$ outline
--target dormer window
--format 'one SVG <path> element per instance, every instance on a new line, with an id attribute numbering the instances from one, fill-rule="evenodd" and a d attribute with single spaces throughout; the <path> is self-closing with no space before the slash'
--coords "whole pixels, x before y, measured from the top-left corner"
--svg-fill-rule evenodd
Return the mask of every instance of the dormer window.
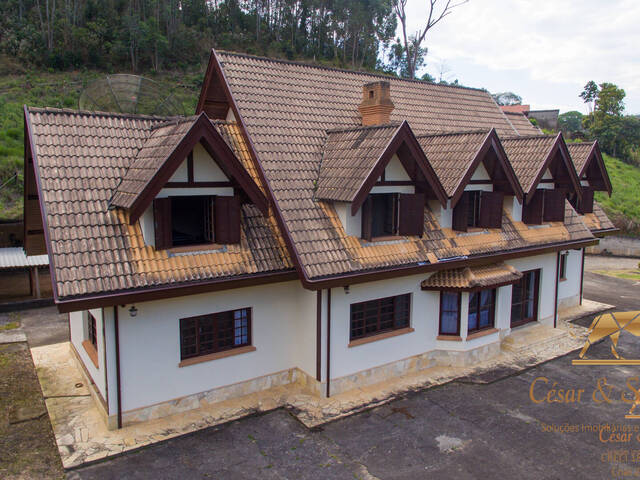
<path id="1" fill-rule="evenodd" d="M 466 231 L 470 228 L 501 228 L 502 224 L 502 220 L 504 193 L 500 192 L 486 191 L 464 191 L 460 199 L 453 210 L 453 230 Z"/>
<path id="2" fill-rule="evenodd" d="M 468 207 L 467 208 L 467 227 L 479 227 L 480 211 L 480 191 L 470 191 L 463 194 L 467 196 Z"/>
<path id="3" fill-rule="evenodd" d="M 382 239 L 395 236 L 403 236 L 422 235 L 424 228 L 424 217 L 425 195 L 421 193 L 415 194 L 390 193 L 386 194 L 369 194 L 362 207 L 362 236 L 365 240 Z"/>
<path id="4" fill-rule="evenodd" d="M 524 205 L 522 217 L 525 224 L 531 224 L 538 225 L 544 222 L 560 221 L 564 221 L 566 192 L 561 189 L 536 189 L 532 198 Z"/>
<path id="5" fill-rule="evenodd" d="M 389 194 L 371 194 L 371 235 L 375 238 L 397 235 L 398 231 L 398 194 L 393 193 Z"/>
<path id="6" fill-rule="evenodd" d="M 231 244 L 240 242 L 240 234 L 241 204 L 239 196 L 175 196 L 177 197 L 160 198 L 154 199 L 155 249 L 161 249 L 216 244 Z"/>

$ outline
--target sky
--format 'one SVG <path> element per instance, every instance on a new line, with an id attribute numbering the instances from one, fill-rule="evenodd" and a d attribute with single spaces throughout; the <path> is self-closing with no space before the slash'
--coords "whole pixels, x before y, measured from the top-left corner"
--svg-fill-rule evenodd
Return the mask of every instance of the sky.
<path id="1" fill-rule="evenodd" d="M 572 110 L 588 113 L 588 108 L 578 96 L 588 81 L 615 83 L 626 91 L 626 114 L 640 114 L 640 2 L 636 0 L 472 0 L 457 8 L 429 32 L 423 46 L 428 47 L 426 71 L 439 79 L 442 71 L 447 81 L 457 79 L 465 86 L 484 88 L 493 93 L 511 91 L 521 96 L 524 104 L 530 104 L 533 109 L 560 109 L 561 113 Z M 425 22 L 428 9 L 426 0 L 408 0 L 407 12 L 409 32 L 414 32 Z M 440 5 L 447 0 L 439 0 Z"/>

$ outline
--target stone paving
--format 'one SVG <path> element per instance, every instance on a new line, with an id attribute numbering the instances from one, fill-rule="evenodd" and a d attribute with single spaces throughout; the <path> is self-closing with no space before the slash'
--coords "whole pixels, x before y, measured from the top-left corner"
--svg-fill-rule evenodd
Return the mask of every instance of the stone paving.
<path id="1" fill-rule="evenodd" d="M 586 329 L 566 321 L 608 309 L 610 305 L 586 301 L 583 306 L 563 312 L 557 329 L 536 324 L 520 328 L 513 332 L 505 346 L 497 357 L 470 367 L 436 367 L 325 398 L 309 394 L 296 384 L 281 386 L 178 414 L 142 423 L 130 425 L 118 430 L 108 430 L 104 421 L 86 385 L 86 381 L 67 343 L 36 347 L 31 350 L 64 467 L 68 468 L 95 461 L 208 427 L 250 415 L 283 407 L 287 409 L 307 427 L 312 428 L 342 417 L 383 404 L 409 391 L 421 390 L 456 380 L 477 383 L 491 383 L 495 376 L 494 372 L 519 371 L 568 353 L 583 346 Z"/>

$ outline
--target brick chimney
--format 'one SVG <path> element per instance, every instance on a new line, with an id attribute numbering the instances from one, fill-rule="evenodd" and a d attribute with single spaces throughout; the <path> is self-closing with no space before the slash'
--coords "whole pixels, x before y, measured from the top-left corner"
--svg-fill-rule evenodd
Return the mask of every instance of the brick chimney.
<path id="1" fill-rule="evenodd" d="M 390 83 L 387 81 L 378 81 L 363 85 L 363 99 L 358 109 L 362 117 L 362 125 L 366 126 L 381 125 L 390 123 L 390 115 L 394 108 L 390 95 Z"/>

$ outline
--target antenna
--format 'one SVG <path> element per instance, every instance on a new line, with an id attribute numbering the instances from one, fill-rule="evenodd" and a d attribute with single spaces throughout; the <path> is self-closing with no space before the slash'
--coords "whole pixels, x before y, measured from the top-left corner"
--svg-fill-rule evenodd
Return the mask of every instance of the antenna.
<path id="1" fill-rule="evenodd" d="M 127 113 L 142 114 L 158 116 L 181 116 L 185 115 L 183 105 L 174 98 L 169 89 L 154 81 L 138 75 L 122 74 L 113 74 L 91 82 L 81 93 L 78 104 L 80 110 Z"/>

